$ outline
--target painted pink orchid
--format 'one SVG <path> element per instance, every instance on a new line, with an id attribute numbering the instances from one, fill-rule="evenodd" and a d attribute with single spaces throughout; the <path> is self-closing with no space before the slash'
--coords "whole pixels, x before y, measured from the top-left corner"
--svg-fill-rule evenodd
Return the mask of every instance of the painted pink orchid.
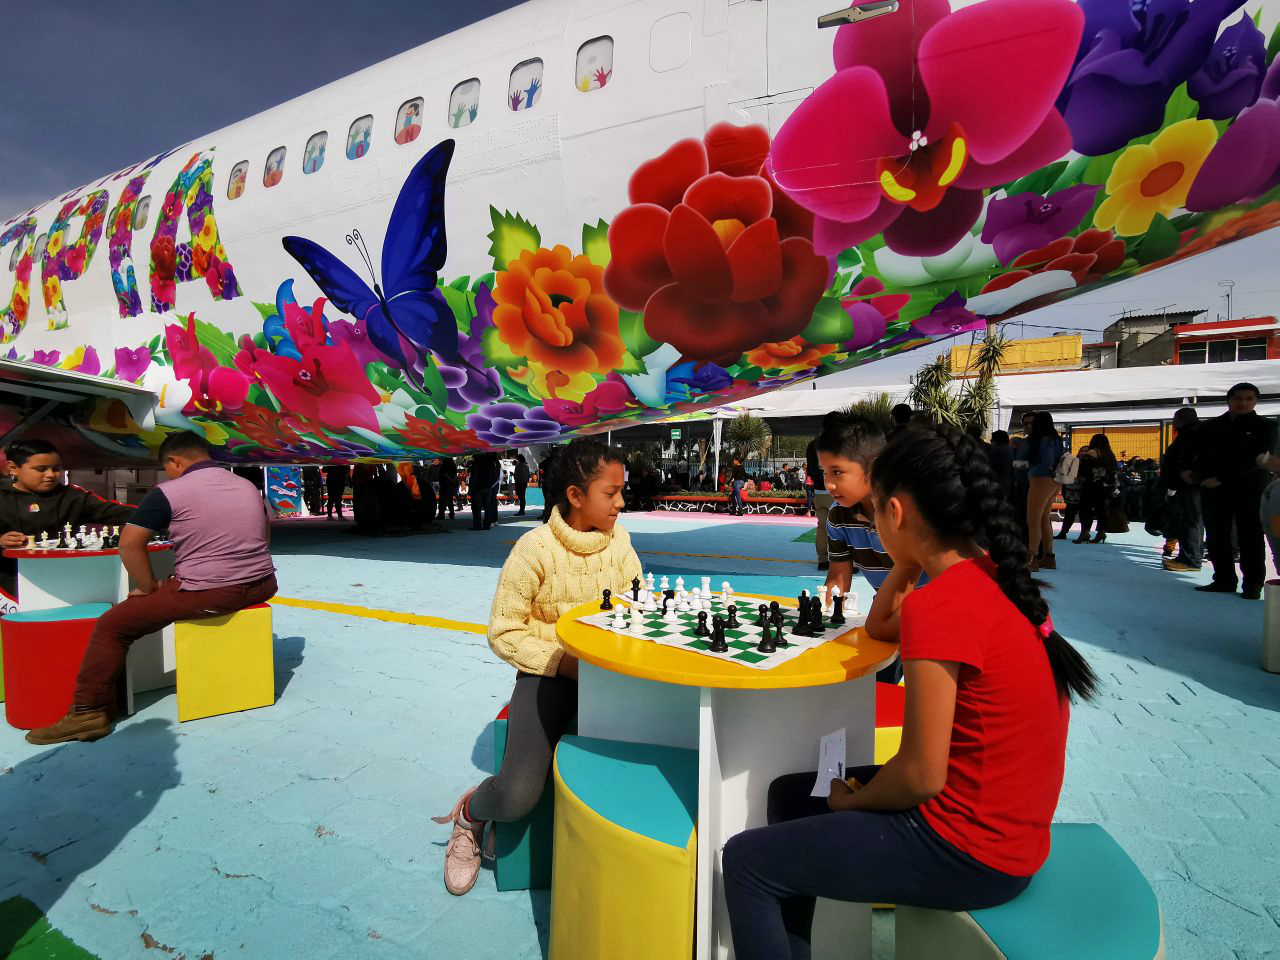
<path id="1" fill-rule="evenodd" d="M 250 380 L 242 370 L 221 366 L 212 352 L 200 343 L 196 330 L 194 313 L 187 315 L 185 326 L 165 325 L 165 339 L 175 379 L 186 381 L 191 389 L 191 398 L 182 411 L 186 417 L 201 412 L 219 414 L 240 412 L 248 395 Z"/>
<path id="2" fill-rule="evenodd" d="M 323 345 L 312 342 L 298 344 L 302 357 L 297 360 L 258 349 L 248 337 L 241 339 L 242 352 L 235 359 L 240 370 L 250 370 L 281 404 L 282 409 L 335 430 L 344 430 L 353 425 L 378 432 L 379 426 L 374 407 L 382 398 L 368 380 L 364 368 L 350 348 L 344 344 Z"/>
<path id="3" fill-rule="evenodd" d="M 1083 28 L 1083 15 L 1071 0 L 992 0 L 951 13 L 947 0 L 902 0 L 898 14 L 840 28 L 835 41 L 835 75 L 815 90 L 787 120 L 773 142 L 768 165 L 782 190 L 815 214 L 814 244 L 819 253 L 837 253 L 883 232 L 888 248 L 907 256 L 936 256 L 952 248 L 975 223 L 983 210 L 983 190 L 1016 179 L 1060 158 L 1071 149 L 1071 135 L 1054 102 L 1070 73 Z"/>
<path id="4" fill-rule="evenodd" d="M 115 375 L 117 379 L 133 382 L 138 380 L 146 371 L 151 361 L 151 351 L 146 345 L 135 348 L 120 347 L 115 349 Z"/>
<path id="5" fill-rule="evenodd" d="M 552 396 L 543 402 L 544 409 L 556 422 L 569 427 L 581 427 L 595 423 L 598 419 L 623 412 L 629 405 L 634 404 L 635 400 L 628 386 L 616 372 L 612 372 L 599 385 L 586 395 L 580 403 L 555 398 L 555 388 L 551 387 Z M 548 382 L 550 387 L 553 379 L 549 377 Z"/>
<path id="6" fill-rule="evenodd" d="M 284 320 L 285 326 L 295 346 L 304 353 L 308 347 L 325 345 L 328 338 L 327 323 L 323 315 L 323 309 L 327 299 L 322 297 L 316 300 L 310 310 L 293 303 L 285 302 L 284 307 L 285 315 Z"/>

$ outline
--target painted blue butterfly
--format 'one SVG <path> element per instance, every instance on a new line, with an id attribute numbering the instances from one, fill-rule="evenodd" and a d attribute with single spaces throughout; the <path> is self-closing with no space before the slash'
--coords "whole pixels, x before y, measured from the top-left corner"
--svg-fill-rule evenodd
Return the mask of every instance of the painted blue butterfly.
<path id="1" fill-rule="evenodd" d="M 456 142 L 451 139 L 440 142 L 416 163 L 403 185 L 389 219 L 382 251 L 382 279 L 385 289 L 377 282 L 370 255 L 358 230 L 352 230 L 345 241 L 356 248 L 371 276 L 372 288 L 335 256 L 313 241 L 291 235 L 281 239 L 285 250 L 299 262 L 334 306 L 365 324 L 370 339 L 381 352 L 402 369 L 416 386 L 422 387 L 421 368 L 430 362 L 431 351 L 449 360 L 458 356 L 458 332 L 454 316 L 437 286 L 438 273 L 447 258 L 444 213 L 445 180 Z"/>

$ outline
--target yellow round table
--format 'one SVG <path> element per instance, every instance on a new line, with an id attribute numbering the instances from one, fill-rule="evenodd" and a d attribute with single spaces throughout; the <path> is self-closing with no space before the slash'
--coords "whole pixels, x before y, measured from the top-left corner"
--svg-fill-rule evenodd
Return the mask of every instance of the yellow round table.
<path id="1" fill-rule="evenodd" d="M 870 639 L 861 627 L 866 617 L 850 617 L 848 633 L 765 671 L 584 624 L 578 618 L 598 612 L 598 601 L 570 610 L 556 625 L 562 647 L 580 659 L 578 731 L 583 736 L 697 749 L 699 758 L 697 905 L 695 953 L 698 960 L 728 960 L 732 953 L 720 871 L 720 851 L 726 841 L 739 831 L 766 824 L 767 786 L 779 775 L 816 769 L 820 737 L 843 728 L 846 734 L 846 763 L 851 766 L 873 762 L 875 672 L 892 660 L 897 646 Z M 820 900 L 814 926 L 813 957 L 866 958 L 870 956 L 870 907 Z M 766 596 L 755 598 L 794 607 L 794 600 Z"/>

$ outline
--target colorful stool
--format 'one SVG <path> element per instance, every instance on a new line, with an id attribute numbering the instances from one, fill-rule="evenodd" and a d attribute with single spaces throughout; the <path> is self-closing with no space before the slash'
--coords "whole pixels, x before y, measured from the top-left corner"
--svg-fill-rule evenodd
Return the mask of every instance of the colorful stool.
<path id="1" fill-rule="evenodd" d="M 551 886 L 554 825 L 554 792 L 549 771 L 547 787 L 532 812 L 520 821 L 493 823 L 495 883 L 499 891 L 546 889 Z M 507 743 L 508 707 L 504 706 L 494 722 L 494 744 L 495 770 L 501 769 Z"/>
<path id="2" fill-rule="evenodd" d="M 559 741 L 553 765 L 556 797 L 550 944 L 551 960 L 688 960 L 693 951 L 698 777 L 696 750 L 568 736 Z"/>
<path id="3" fill-rule="evenodd" d="M 231 614 L 212 618 L 179 621 L 174 626 L 178 713 L 180 722 L 273 705 L 275 696 L 275 684 L 271 608 L 264 603 Z"/>
<path id="4" fill-rule="evenodd" d="M 901 744 L 905 697 L 905 688 L 901 685 L 882 682 L 876 682 L 874 764 L 882 765 L 898 752 Z"/>
<path id="5" fill-rule="evenodd" d="M 97 621 L 111 606 L 106 603 L 89 603 L 50 609 L 12 613 L 0 619 L 0 629 L 4 674 L 7 680 L 6 718 L 10 725 L 22 729 L 32 729 L 51 725 L 63 717 L 72 706 L 78 674 L 89 639 Z"/>
<path id="6" fill-rule="evenodd" d="M 998 907 L 967 912 L 953 912 L 898 906 L 896 914 L 896 960 L 931 960 L 941 956 L 953 960 L 1103 960 L 1161 960 L 1165 957 L 1161 912 L 1153 890 L 1136 866 L 1103 828 L 1095 824 L 1053 824 L 1051 855 L 1020 897 Z"/>

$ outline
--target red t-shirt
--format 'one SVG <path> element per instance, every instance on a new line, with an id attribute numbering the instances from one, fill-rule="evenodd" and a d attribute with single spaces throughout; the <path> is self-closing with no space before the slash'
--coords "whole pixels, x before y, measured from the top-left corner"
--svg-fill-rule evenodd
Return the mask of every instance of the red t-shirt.
<path id="1" fill-rule="evenodd" d="M 959 662 L 958 686 L 946 783 L 941 793 L 920 806 L 924 819 L 944 839 L 989 867 L 1014 876 L 1032 876 L 1044 862 L 1050 849 L 1050 825 L 1062 787 L 1069 712 L 1068 700 L 1059 696 L 1039 633 L 998 587 L 993 562 L 986 558 L 958 563 L 904 600 L 900 620 L 901 658 Z"/>

